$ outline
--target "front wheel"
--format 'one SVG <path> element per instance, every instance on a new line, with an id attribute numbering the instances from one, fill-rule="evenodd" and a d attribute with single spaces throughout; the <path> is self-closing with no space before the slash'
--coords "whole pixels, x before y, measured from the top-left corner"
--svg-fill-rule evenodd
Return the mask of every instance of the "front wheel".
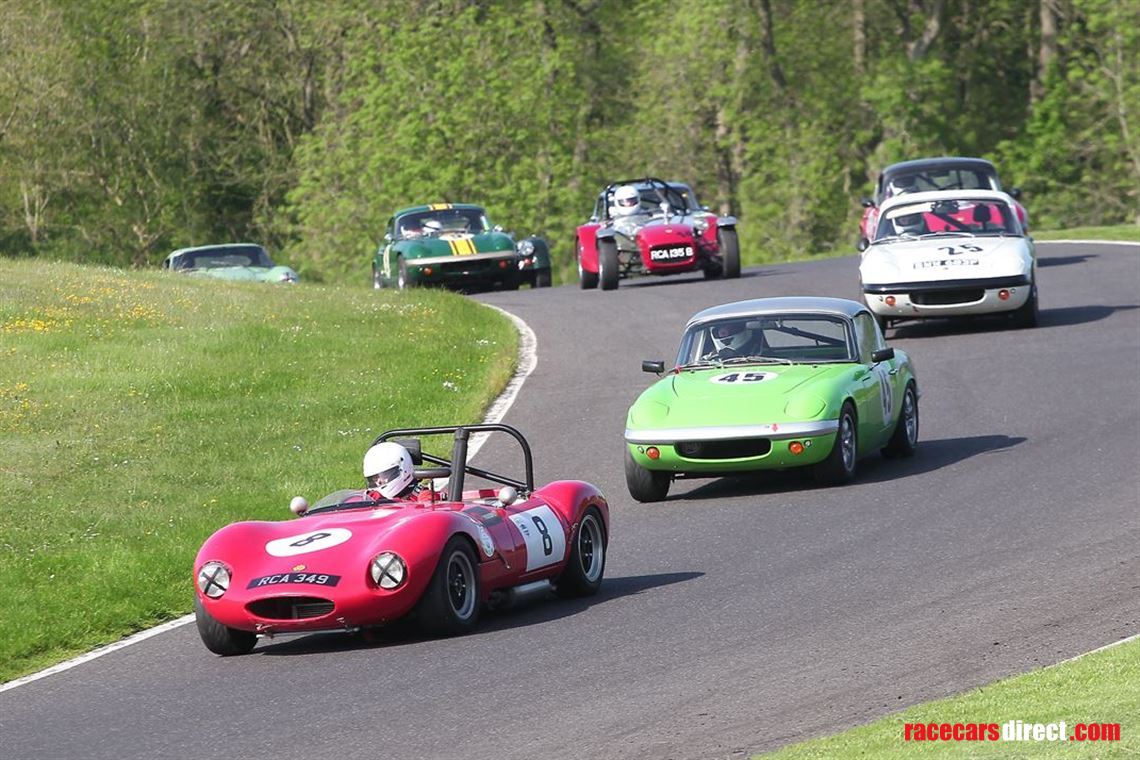
<path id="1" fill-rule="evenodd" d="M 642 466 L 635 461 L 627 446 L 625 453 L 625 476 L 629 493 L 636 500 L 643 503 L 656 502 L 665 499 L 670 488 L 671 478 L 669 472 L 653 471 Z"/>
<path id="2" fill-rule="evenodd" d="M 431 636 L 451 636 L 470 632 L 477 624 L 480 606 L 478 568 L 473 551 L 465 538 L 458 535 L 451 537 L 446 544 L 436 568 L 421 599 L 417 604 L 416 613 L 421 628 Z"/>
<path id="3" fill-rule="evenodd" d="M 228 627 L 219 622 L 206 611 L 200 599 L 196 593 L 194 601 L 194 606 L 197 628 L 201 639 L 208 650 L 222 656 L 230 656 L 246 654 L 252 650 L 256 644 L 257 638 L 256 634 Z"/>
<path id="4" fill-rule="evenodd" d="M 919 429 L 919 414 L 916 390 L 913 383 L 908 383 L 904 392 L 899 418 L 890 440 L 882 450 L 883 455 L 889 458 L 900 457 L 910 457 L 914 455 L 917 446 Z"/>
<path id="5" fill-rule="evenodd" d="M 603 520 L 596 507 L 591 506 L 584 513 L 575 536 L 566 567 L 554 583 L 555 592 L 562 597 L 576 597 L 593 595 L 598 591 L 602 583 L 605 565 L 606 538 Z"/>
<path id="6" fill-rule="evenodd" d="M 826 485 L 836 485 L 851 481 L 855 477 L 857 457 L 857 432 L 854 408 L 850 402 L 845 402 L 841 408 L 835 442 L 831 451 L 826 459 L 815 465 L 814 474 L 817 482 Z"/>
<path id="7" fill-rule="evenodd" d="M 550 287 L 552 283 L 552 277 L 550 269 L 535 271 L 533 288 L 541 288 Z"/>
<path id="8" fill-rule="evenodd" d="M 718 246 L 723 264 L 723 275 L 725 279 L 738 278 L 741 273 L 741 266 L 738 236 L 735 228 L 723 228 L 718 231 Z"/>
<path id="9" fill-rule="evenodd" d="M 591 272 L 585 269 L 582 263 L 582 252 L 580 246 L 577 259 L 580 289 L 587 290 L 595 289 L 598 285 L 598 274 L 595 272 Z"/>
<path id="10" fill-rule="evenodd" d="M 372 285 L 374 289 L 384 289 L 384 282 L 381 271 L 374 264 L 372 270 Z"/>
<path id="11" fill-rule="evenodd" d="M 619 261 L 617 244 L 612 240 L 601 240 L 597 242 L 599 269 L 599 282 L 601 290 L 612 290 L 618 288 L 619 272 Z"/>
<path id="12" fill-rule="evenodd" d="M 397 260 L 397 267 L 398 271 L 397 280 L 397 288 L 400 290 L 405 290 L 409 288 L 411 283 L 408 276 L 407 265 L 402 255 Z"/>
<path id="13" fill-rule="evenodd" d="M 1037 290 L 1035 285 L 1033 285 L 1026 303 L 1013 312 L 1012 319 L 1015 325 L 1020 328 L 1029 328 L 1036 327 L 1038 322 L 1038 303 Z"/>

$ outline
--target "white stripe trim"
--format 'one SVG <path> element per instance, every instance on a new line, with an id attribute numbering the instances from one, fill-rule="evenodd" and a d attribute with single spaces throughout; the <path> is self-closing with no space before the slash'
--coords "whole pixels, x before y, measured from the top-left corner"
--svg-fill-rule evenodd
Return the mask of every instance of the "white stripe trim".
<path id="1" fill-rule="evenodd" d="M 483 421 L 489 424 L 500 422 L 512 405 L 526 379 L 533 371 L 537 364 L 537 337 L 528 324 L 520 318 L 498 307 L 487 304 L 481 304 L 500 312 L 512 321 L 519 333 L 520 339 L 517 366 L 514 374 L 503 391 L 490 406 Z M 73 668 L 95 659 L 179 627 L 195 620 L 194 614 L 189 614 L 140 632 L 119 641 L 98 648 L 72 659 L 0 685 L 0 693 Z M 473 435 L 468 448 L 468 455 L 473 457 L 486 439 L 488 434 Z"/>

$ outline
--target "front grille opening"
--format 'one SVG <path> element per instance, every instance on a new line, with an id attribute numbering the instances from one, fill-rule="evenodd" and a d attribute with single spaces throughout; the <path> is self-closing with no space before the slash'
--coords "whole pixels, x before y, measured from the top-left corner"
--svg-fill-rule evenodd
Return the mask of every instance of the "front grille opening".
<path id="1" fill-rule="evenodd" d="M 767 455 L 771 450 L 771 440 L 764 438 L 758 439 L 747 439 L 716 441 L 701 441 L 679 442 L 675 445 L 679 455 L 687 459 L 702 460 L 712 460 L 746 458 Z"/>
<path id="2" fill-rule="evenodd" d="M 315 597 L 278 597 L 258 600 L 248 604 L 247 609 L 251 614 L 265 619 L 280 620 L 292 620 L 314 618 L 329 614 L 335 609 L 332 601 Z"/>
<path id="3" fill-rule="evenodd" d="M 973 303 L 984 299 L 984 289 L 956 289 L 954 290 L 940 290 L 920 292 L 911 294 L 912 303 L 923 305 L 943 305 Z"/>

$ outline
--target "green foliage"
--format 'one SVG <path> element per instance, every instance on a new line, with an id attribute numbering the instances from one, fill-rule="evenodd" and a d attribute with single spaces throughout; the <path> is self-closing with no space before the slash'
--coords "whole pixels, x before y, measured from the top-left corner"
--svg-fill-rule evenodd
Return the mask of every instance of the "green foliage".
<path id="1" fill-rule="evenodd" d="M 478 420 L 490 398 L 505 384 L 513 365 L 517 338 L 508 320 L 471 300 L 438 291 L 405 292 L 227 283 L 154 272 L 141 273 L 67 264 L 0 260 L 0 581 L 10 591 L 0 597 L 0 619 L 13 622 L 0 642 L 0 681 L 190 609 L 193 554 L 211 531 L 238 519 L 287 519 L 289 498 L 300 493 L 312 499 L 360 481 L 360 458 L 374 437 L 385 429 Z"/>
<path id="2" fill-rule="evenodd" d="M 521 234 L 545 234 L 563 275 L 573 272 L 573 235 L 605 181 L 650 173 L 691 182 L 705 204 L 737 217 L 747 263 L 850 248 L 860 211 L 858 202 L 886 163 L 932 154 L 983 155 L 997 160 L 1007 184 L 1023 187 L 1034 224 L 1053 226 L 1133 221 L 1140 215 L 1140 5 L 1119 0 L 869 0 L 802 3 L 791 0 L 538 0 L 528 4 L 489 0 L 329 0 L 211 0 L 189 5 L 171 0 L 9 0 L 0 6 L 0 253 L 136 266 L 152 265 L 175 246 L 242 239 L 263 243 L 307 278 L 366 283 L 369 259 L 388 215 L 396 207 L 439 200 L 483 202 L 496 221 Z M 1042 36 L 1043 10 L 1055 16 L 1056 35 Z"/>

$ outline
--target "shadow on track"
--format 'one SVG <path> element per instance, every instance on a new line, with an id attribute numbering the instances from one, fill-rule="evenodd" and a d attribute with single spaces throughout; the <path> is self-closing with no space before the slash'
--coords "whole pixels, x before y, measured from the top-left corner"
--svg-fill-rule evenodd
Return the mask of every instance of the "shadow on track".
<path id="1" fill-rule="evenodd" d="M 1026 329 L 1017 327 L 1004 315 L 985 315 L 981 316 L 950 319 L 936 318 L 906 322 L 891 326 L 888 341 L 899 339 L 923 339 L 965 334 L 996 332 L 1020 332 Z M 1030 333 L 1035 329 L 1083 324 L 1103 320 L 1116 312 L 1138 309 L 1140 305 L 1132 304 L 1114 306 L 1093 305 L 1040 309 L 1037 328 L 1029 328 Z"/>
<path id="2" fill-rule="evenodd" d="M 704 575 L 700 572 L 675 572 L 660 574 L 606 578 L 599 592 L 593 597 L 560 600 L 551 590 L 542 589 L 529 592 L 506 608 L 483 612 L 477 629 L 466 636 L 457 637 L 458 641 L 497 631 L 541 624 L 577 614 L 591 607 L 611 600 L 634 595 L 653 588 L 689 581 Z M 252 655 L 288 656 L 404 646 L 427 642 L 447 641 L 423 637 L 412 620 L 402 619 L 382 628 L 354 633 L 323 633 L 259 643 Z"/>
<path id="3" fill-rule="evenodd" d="M 1037 265 L 1039 268 L 1044 267 L 1063 266 L 1083 263 L 1090 259 L 1097 258 L 1098 254 L 1079 254 L 1079 255 L 1048 257 L 1037 256 Z"/>
<path id="4" fill-rule="evenodd" d="M 1025 442 L 1027 438 L 1002 435 L 984 435 L 970 437 L 929 440 L 920 439 L 915 457 L 907 459 L 887 459 L 875 454 L 860 460 L 858 473 L 853 484 L 889 482 L 941 469 L 978 455 L 1003 451 Z M 785 471 L 763 472 L 715 479 L 687 492 L 668 496 L 667 502 L 679 502 L 784 493 L 822 488 L 814 482 L 809 466 Z M 680 480 L 675 487 L 686 482 Z"/>
<path id="5" fill-rule="evenodd" d="M 1140 305 L 1133 304 L 1116 306 L 1100 305 L 1095 305 L 1055 308 L 1041 311 L 1039 315 L 1039 327 L 1062 326 L 1082 324 L 1102 320 L 1119 311 L 1126 311 L 1138 309 Z"/>

